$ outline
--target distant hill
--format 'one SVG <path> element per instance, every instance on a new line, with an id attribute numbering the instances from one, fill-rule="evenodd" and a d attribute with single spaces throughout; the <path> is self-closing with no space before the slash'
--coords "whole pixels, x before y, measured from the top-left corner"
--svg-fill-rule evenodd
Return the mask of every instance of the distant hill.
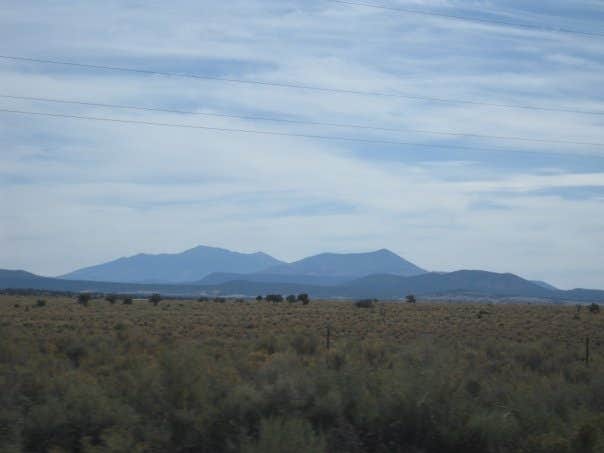
<path id="1" fill-rule="evenodd" d="M 262 252 L 247 254 L 235 252 L 224 249 L 203 246 L 199 246 L 183 252 L 175 254 L 140 254 L 77 270 L 60 277 L 64 279 L 94 281 L 137 283 L 179 283 L 197 281 L 212 273 L 221 272 L 250 273 L 260 271 L 268 267 L 284 263 Z"/>
<path id="2" fill-rule="evenodd" d="M 350 276 L 316 275 L 277 274 L 263 273 L 244 274 L 238 273 L 213 273 L 194 283 L 202 285 L 216 285 L 226 283 L 232 281 L 241 281 L 271 283 L 291 283 L 303 285 L 334 286 L 342 284 L 355 278 Z"/>
<path id="3" fill-rule="evenodd" d="M 556 287 L 546 282 L 538 280 L 532 280 L 531 282 L 546 289 L 553 290 L 559 290 Z"/>
<path id="4" fill-rule="evenodd" d="M 22 270 L 0 270 L 0 278 L 4 279 L 8 278 L 20 281 L 32 281 L 44 278 L 35 274 Z"/>
<path id="5" fill-rule="evenodd" d="M 195 295 L 200 293 L 199 287 L 190 285 L 146 284 L 115 282 L 111 282 L 68 280 L 56 278 L 44 277 L 22 271 L 4 270 L 0 270 L 0 289 L 30 289 L 54 291 L 71 292 L 125 293 L 132 294 L 145 294 L 157 292 L 168 295 L 189 296 Z"/>
<path id="6" fill-rule="evenodd" d="M 604 303 L 604 291 L 599 290 L 577 289 L 568 291 L 550 290 L 512 274 L 503 274 L 481 271 L 465 270 L 448 273 L 429 273 L 408 277 L 384 274 L 367 276 L 334 286 L 316 285 L 285 282 L 267 282 L 235 280 L 217 284 L 156 284 L 80 281 L 42 277 L 22 271 L 0 270 L 0 289 L 36 289 L 56 291 L 143 294 L 157 292 L 167 296 L 181 296 L 196 297 L 200 295 L 245 296 L 252 297 L 269 293 L 291 294 L 306 292 L 314 298 L 376 298 L 386 300 L 402 299 L 407 293 L 422 297 L 452 295 L 458 296 L 500 298 L 512 297 L 546 301 L 589 302 Z"/>
<path id="7" fill-rule="evenodd" d="M 363 297 L 391 298 L 400 297 L 405 294 L 432 295 L 463 292 L 488 296 L 501 297 L 517 296 L 550 298 L 558 296 L 556 291 L 549 290 L 513 274 L 505 274 L 474 270 L 461 270 L 448 273 L 428 273 L 411 277 L 403 277 L 391 275 L 372 275 L 352 281 L 343 288 L 346 296 Z"/>
<path id="8" fill-rule="evenodd" d="M 288 264 L 283 264 L 266 269 L 262 273 L 276 275 L 302 275 L 352 277 L 358 277 L 376 274 L 391 274 L 409 276 L 422 274 L 426 271 L 386 249 L 366 253 L 350 253 L 346 254 L 326 253 L 316 255 Z"/>
<path id="9" fill-rule="evenodd" d="M 201 246 L 176 254 L 140 254 L 77 270 L 58 278 L 74 280 L 132 283 L 178 283 L 219 284 L 235 280 L 242 280 L 259 282 L 292 283 L 319 285 L 338 285 L 355 278 L 375 274 L 390 274 L 406 276 L 418 275 L 426 272 L 412 263 L 385 249 L 367 253 L 351 253 L 347 254 L 325 253 L 313 256 L 291 263 L 282 262 L 264 253 L 244 254 L 218 248 Z"/>

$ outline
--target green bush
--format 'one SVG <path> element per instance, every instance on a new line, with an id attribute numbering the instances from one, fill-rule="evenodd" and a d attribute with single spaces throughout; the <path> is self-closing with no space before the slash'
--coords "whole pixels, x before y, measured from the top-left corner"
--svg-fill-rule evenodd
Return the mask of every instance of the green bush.
<path id="1" fill-rule="evenodd" d="M 310 300 L 309 295 L 305 293 L 302 293 L 297 295 L 297 300 L 301 302 L 302 302 L 303 305 L 305 305 L 309 304 Z"/>
<path id="2" fill-rule="evenodd" d="M 315 334 L 304 332 L 299 332 L 295 334 L 291 340 L 291 345 L 297 354 L 304 355 L 312 355 L 316 353 L 318 349 L 319 345 L 319 337 Z"/>
<path id="3" fill-rule="evenodd" d="M 244 444 L 241 452 L 246 453 L 327 453 L 326 443 L 323 437 L 319 435 L 313 430 L 312 426 L 307 420 L 296 418 L 270 418 L 262 420 L 257 440 Z"/>
<path id="4" fill-rule="evenodd" d="M 276 303 L 282 302 L 284 300 L 282 295 L 278 294 L 268 294 L 267 296 L 266 294 L 265 300 L 269 302 Z"/>
<path id="5" fill-rule="evenodd" d="M 78 295 L 77 300 L 78 304 L 82 305 L 83 306 L 88 306 L 88 304 L 91 299 L 91 295 L 88 293 L 82 293 Z"/>
<path id="6" fill-rule="evenodd" d="M 154 293 L 156 294 L 152 294 L 149 298 L 149 302 L 156 306 L 162 301 L 162 298 L 160 294 Z"/>
<path id="7" fill-rule="evenodd" d="M 375 301 L 372 299 L 363 299 L 355 302 L 355 306 L 358 308 L 373 308 L 375 304 Z"/>
<path id="8" fill-rule="evenodd" d="M 343 452 L 486 453 L 544 452 L 569 453 L 604 451 L 604 367 L 594 334 L 593 360 L 589 367 L 578 360 L 583 350 L 582 341 L 561 341 L 548 329 L 542 339 L 488 337 L 488 332 L 502 321 L 499 309 L 489 308 L 490 315 L 477 322 L 475 306 L 460 307 L 460 316 L 486 336 L 442 337 L 427 333 L 398 337 L 402 329 L 412 329 L 412 316 L 426 316 L 428 305 L 413 308 L 400 304 L 400 331 L 349 304 L 329 305 L 339 316 L 329 318 L 333 336 L 330 350 L 323 347 L 325 319 L 318 302 L 309 310 L 295 310 L 288 306 L 189 304 L 164 312 L 143 304 L 121 311 L 100 303 L 91 310 L 80 310 L 71 303 L 64 303 L 64 313 L 46 331 L 40 320 L 50 323 L 63 302 L 52 303 L 52 310 L 32 310 L 27 314 L 11 308 L 14 298 L 6 307 L 8 318 L 21 315 L 19 322 L 0 322 L 0 451 L 167 452 Z M 437 307 L 439 316 L 425 325 L 441 330 L 454 307 Z M 573 307 L 553 319 L 566 329 Z M 397 305 L 389 308 L 389 322 L 396 319 Z M 205 322 L 204 328 L 192 333 L 189 326 Z M 185 325 L 183 310 L 195 321 Z M 597 327 L 600 317 L 588 317 Z M 304 315 L 310 323 L 299 323 Z M 575 333 L 574 322 L 567 332 Z M 225 333 L 230 324 L 237 328 Z M 90 325 L 97 320 L 97 331 Z M 247 329 L 246 325 L 265 326 Z"/>

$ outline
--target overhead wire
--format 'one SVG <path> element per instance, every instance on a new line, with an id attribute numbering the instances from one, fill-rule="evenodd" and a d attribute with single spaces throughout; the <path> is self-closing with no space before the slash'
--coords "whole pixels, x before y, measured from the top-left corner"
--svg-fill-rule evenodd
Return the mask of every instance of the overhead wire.
<path id="1" fill-rule="evenodd" d="M 426 96 L 393 92 L 369 91 L 350 89 L 316 86 L 294 82 L 281 82 L 213 76 L 209 75 L 141 69 L 127 67 L 82 63 L 60 60 L 55 60 L 6 55 L 0 55 L 0 59 L 33 63 L 58 65 L 81 68 L 136 73 L 140 74 L 187 78 L 251 85 L 306 90 L 328 93 L 410 99 L 411 100 L 455 104 L 472 105 L 510 109 L 514 109 L 592 115 L 604 115 L 604 110 L 577 109 L 568 107 L 551 107 L 528 104 L 519 104 L 501 103 L 463 99 Z"/>
<path id="2" fill-rule="evenodd" d="M 340 141 L 392 145 L 400 145 L 427 148 L 452 149 L 470 151 L 493 152 L 492 151 L 564 156 L 575 155 L 585 157 L 591 157 L 604 158 L 604 154 L 568 152 L 539 151 L 511 149 L 496 147 L 483 148 L 452 144 L 431 144 L 392 140 L 369 139 L 354 137 L 332 136 L 272 131 L 267 131 L 251 129 L 217 127 L 176 123 L 170 123 L 116 118 L 55 113 L 41 112 L 0 108 L 0 113 L 71 119 L 78 119 L 103 122 L 164 127 L 194 129 L 230 133 L 238 133 L 273 136 L 301 138 L 335 141 Z"/>
<path id="3" fill-rule="evenodd" d="M 604 143 L 569 140 L 546 139 L 514 136 L 480 134 L 464 132 L 440 131 L 411 128 L 392 128 L 350 123 L 339 123 L 294 119 L 279 117 L 272 117 L 249 115 L 240 115 L 227 113 L 207 112 L 149 107 L 75 100 L 40 97 L 11 95 L 0 93 L 0 98 L 74 105 L 129 110 L 187 115 L 192 115 L 208 117 L 231 118 L 246 120 L 274 122 L 301 125 L 319 126 L 343 128 L 373 130 L 384 132 L 410 132 L 431 135 L 498 140 L 521 141 L 541 143 L 564 144 L 583 146 L 599 146 L 604 147 Z"/>
<path id="4" fill-rule="evenodd" d="M 378 9 L 402 13 L 436 17 L 460 21 L 511 27 L 518 28 L 529 29 L 544 32 L 552 32 L 570 34 L 592 37 L 604 37 L 604 33 L 565 28 L 515 22 L 498 19 L 465 16 L 457 14 L 432 11 L 428 11 L 402 7 L 394 7 L 372 3 L 346 0 L 327 0 L 328 2 Z"/>

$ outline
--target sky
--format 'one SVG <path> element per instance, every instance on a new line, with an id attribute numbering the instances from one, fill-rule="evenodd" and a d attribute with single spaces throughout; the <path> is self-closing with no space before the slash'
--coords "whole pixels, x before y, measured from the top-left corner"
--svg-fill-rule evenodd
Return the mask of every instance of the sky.
<path id="1" fill-rule="evenodd" d="M 0 58 L 0 94 L 188 111 L 195 115 L 0 98 L 0 109 L 283 133 L 294 136 L 127 124 L 0 112 L 0 268 L 23 269 L 50 277 L 134 253 L 178 252 L 201 244 L 245 252 L 263 251 L 283 260 L 294 260 L 320 252 L 359 252 L 387 248 L 428 270 L 481 269 L 543 280 L 562 288 L 604 288 L 604 37 L 548 31 L 560 28 L 602 33 L 604 4 L 598 0 L 531 2 L 516 0 L 383 0 L 375 5 L 541 26 L 538 30 L 401 12 L 322 0 L 136 1 L 75 2 L 58 0 L 44 1 L 0 2 L 0 55 L 4 55 L 334 89 L 338 92 L 26 62 Z M 249 119 L 255 117 L 372 127 L 342 127 Z M 528 140 L 460 136 L 447 133 L 524 138 Z M 543 110 L 504 107 L 500 105 L 539 106 Z M 434 99 L 468 100 L 474 103 L 442 102 Z"/>

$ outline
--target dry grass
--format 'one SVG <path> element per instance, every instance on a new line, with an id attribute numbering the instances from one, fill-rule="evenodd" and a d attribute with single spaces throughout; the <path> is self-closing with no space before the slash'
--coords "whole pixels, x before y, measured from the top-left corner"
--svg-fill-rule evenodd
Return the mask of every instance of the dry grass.
<path id="1" fill-rule="evenodd" d="M 522 305 L 449 304 L 423 303 L 413 304 L 380 302 L 372 309 L 357 308 L 351 302 L 331 301 L 314 301 L 306 307 L 301 304 L 229 301 L 222 303 L 187 300 L 164 300 L 156 307 L 144 300 L 135 300 L 133 305 L 123 305 L 119 300 L 114 306 L 101 299 L 92 300 L 87 307 L 78 305 L 74 299 L 59 297 L 46 297 L 47 306 L 35 307 L 39 297 L 27 296 L 0 296 L 0 321 L 3 326 L 24 335 L 48 338 L 60 333 L 69 332 L 86 335 L 108 334 L 120 326 L 137 329 L 140 333 L 150 337 L 163 337 L 167 335 L 177 339 L 219 338 L 224 340 L 243 341 L 261 336 L 286 334 L 296 329 L 323 335 L 327 324 L 331 325 L 332 339 L 382 339 L 391 342 L 405 342 L 424 337 L 448 340 L 484 339 L 523 342 L 537 342 L 547 340 L 568 344 L 581 344 L 586 336 L 591 337 L 595 347 L 604 339 L 604 315 L 591 314 L 585 306 L 578 314 L 575 306 L 561 305 Z"/>
<path id="2" fill-rule="evenodd" d="M 372 308 L 358 308 L 352 302 L 313 301 L 309 305 L 261 302 L 164 300 L 157 306 L 140 299 L 129 305 L 97 299 L 84 306 L 64 297 L 43 297 L 47 304 L 37 304 L 42 297 L 3 295 L 0 304 L 0 451 L 160 452 L 345 452 L 586 453 L 604 450 L 604 315 L 561 305 L 412 304 L 379 302 Z M 591 337 L 591 366 L 584 364 L 584 338 Z M 331 350 L 326 350 L 326 328 L 330 329 Z"/>

